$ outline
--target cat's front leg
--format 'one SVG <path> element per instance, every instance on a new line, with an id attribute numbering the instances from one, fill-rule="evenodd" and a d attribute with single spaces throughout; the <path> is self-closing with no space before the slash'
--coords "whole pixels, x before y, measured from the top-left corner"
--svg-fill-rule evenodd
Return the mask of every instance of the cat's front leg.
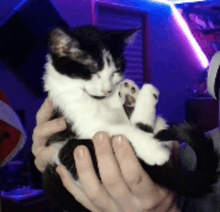
<path id="1" fill-rule="evenodd" d="M 154 132 L 154 128 L 156 117 L 156 106 L 158 102 L 159 93 L 158 89 L 151 84 L 144 84 L 138 95 L 135 107 L 133 112 L 131 116 L 131 123 L 134 125 L 147 132 L 151 132 L 152 133 Z"/>
<path id="2" fill-rule="evenodd" d="M 142 112 L 139 112 L 143 109 L 138 109 L 138 107 L 144 108 L 144 109 L 146 113 L 146 107 L 150 108 L 149 107 L 149 102 L 151 103 L 150 107 L 154 106 L 156 103 L 157 105 L 158 99 L 155 103 L 155 99 L 151 100 L 150 98 L 152 98 L 152 93 L 156 95 L 158 94 L 158 90 L 154 87 L 150 86 L 147 87 L 146 85 L 141 93 L 136 111 L 136 115 L 133 115 L 132 120 L 133 124 L 137 124 L 138 122 L 138 127 L 143 130 L 148 132 L 152 132 L 156 134 L 160 131 L 168 128 L 169 127 L 166 122 L 166 120 L 159 116 L 156 116 L 155 123 L 154 120 L 154 114 L 157 113 L 153 111 L 153 113 L 149 114 L 147 110 L 147 115 L 148 119 L 144 120 L 143 121 L 141 125 L 141 121 L 142 117 Z M 138 96 L 139 92 L 140 94 L 139 88 L 135 83 L 134 81 L 125 79 L 121 82 L 119 90 L 119 94 L 121 102 L 123 106 L 128 117 L 130 118 L 135 108 Z M 148 125 L 148 130 L 146 130 L 146 125 Z M 153 110 L 155 110 L 155 107 L 153 107 Z M 140 119 L 139 117 L 139 113 L 141 117 Z M 146 104 L 147 105 L 142 105 L 142 104 Z M 147 97 L 148 99 L 145 98 Z M 151 117 L 149 116 L 152 115 Z M 145 125 L 145 130 L 144 128 Z"/>

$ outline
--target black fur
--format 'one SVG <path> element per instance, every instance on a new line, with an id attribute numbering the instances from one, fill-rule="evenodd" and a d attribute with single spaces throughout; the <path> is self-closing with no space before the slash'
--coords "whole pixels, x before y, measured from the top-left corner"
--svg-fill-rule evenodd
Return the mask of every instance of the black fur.
<path id="1" fill-rule="evenodd" d="M 140 129 L 145 132 L 153 133 L 153 128 L 151 126 L 141 123 L 137 123 L 136 126 Z"/>
<path id="2" fill-rule="evenodd" d="M 187 175 L 183 173 L 178 163 L 173 159 L 168 163 L 161 167 L 156 166 L 154 167 L 146 166 L 142 161 L 142 165 L 155 182 L 159 184 L 164 185 L 172 190 L 176 191 L 179 194 L 189 197 L 193 198 L 204 197 L 208 193 L 213 191 L 213 184 L 218 181 L 219 176 L 219 172 L 216 171 L 219 163 L 219 155 L 216 149 L 214 148 L 212 139 L 208 136 L 206 136 L 196 128 L 196 127 L 186 123 L 171 127 L 170 129 L 160 131 L 155 137 L 162 142 L 170 141 L 171 140 L 184 141 L 191 146 L 196 154 L 197 162 L 196 169 L 192 171 Z M 162 177 L 158 174 L 163 173 Z"/>
<path id="3" fill-rule="evenodd" d="M 47 146 L 48 146 L 53 143 L 60 142 L 71 139 L 75 138 L 76 139 L 78 137 L 76 133 L 71 130 L 71 126 L 72 128 L 73 124 L 71 124 L 67 122 L 66 121 L 67 127 L 67 129 L 61 132 L 59 132 L 53 135 L 47 140 L 46 145 Z M 58 110 L 59 109 L 54 108 L 50 120 L 57 118 L 63 117 L 62 113 Z"/>
<path id="4" fill-rule="evenodd" d="M 50 198 L 53 203 L 58 207 L 63 210 L 67 210 L 69 212 L 74 212 L 76 211 L 85 212 L 83 211 L 87 212 L 88 210 L 75 200 L 73 196 L 65 189 L 61 180 L 59 176 L 55 170 L 57 166 L 55 165 L 48 165 L 45 170 L 43 176 L 43 182 L 44 190 L 46 191 Z"/>
<path id="5" fill-rule="evenodd" d="M 57 166 L 55 165 L 49 165 L 46 169 L 43 174 L 43 185 L 45 190 L 49 195 L 51 199 L 56 205 L 56 206 L 68 211 L 69 212 L 82 211 L 86 209 L 78 203 L 76 203 L 76 201 L 72 195 L 64 188 L 61 180 L 55 170 Z M 94 146 L 92 141 L 88 139 L 81 140 L 71 139 L 73 140 L 69 140 L 66 144 L 61 150 L 59 154 L 59 158 L 62 164 L 64 165 L 74 178 L 76 180 L 78 180 L 78 176 L 76 170 L 75 161 L 73 156 L 73 152 L 76 147 L 80 145 L 82 145 L 86 146 L 89 150 L 96 173 L 99 178 L 100 182 L 101 180 L 100 175 L 97 164 L 97 160 L 95 154 Z"/>
<path id="6" fill-rule="evenodd" d="M 125 104 L 124 103 L 123 107 L 129 119 L 130 119 L 131 116 L 134 110 L 134 107 L 131 107 Z"/>
<path id="7" fill-rule="evenodd" d="M 103 62 L 101 57 L 103 48 L 110 50 L 119 73 L 122 75 L 124 74 L 125 64 L 125 60 L 123 55 L 125 44 L 123 39 L 134 31 L 134 30 L 122 32 L 121 33 L 112 31 L 106 32 L 99 31 L 97 27 L 93 26 L 89 26 L 87 27 L 80 27 L 68 32 L 63 30 L 62 31 L 66 33 L 61 33 L 59 28 L 56 28 L 51 31 L 49 41 L 49 49 L 53 62 L 53 64 L 57 71 L 63 74 L 73 78 L 78 78 L 82 79 L 87 80 L 91 79 L 92 74 L 99 72 L 103 67 Z M 71 44 L 75 46 L 83 53 L 76 56 L 74 60 L 69 57 L 73 56 L 67 51 L 71 48 Z M 71 41 L 66 43 L 60 51 L 60 47 L 59 49 L 60 42 L 65 36 L 69 36 L 71 39 Z M 92 57 L 93 62 L 85 66 L 77 61 L 87 59 L 88 55 Z M 66 56 L 59 57 L 62 52 Z M 74 72 L 72 68 L 72 67 L 74 67 Z"/>
<path id="8" fill-rule="evenodd" d="M 157 101 L 158 97 L 156 94 L 153 94 L 154 97 Z"/>

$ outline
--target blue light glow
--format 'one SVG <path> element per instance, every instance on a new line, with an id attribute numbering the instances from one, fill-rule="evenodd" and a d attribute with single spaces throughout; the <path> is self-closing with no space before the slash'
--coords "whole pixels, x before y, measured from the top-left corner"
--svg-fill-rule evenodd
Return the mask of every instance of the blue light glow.
<path id="1" fill-rule="evenodd" d="M 199 2 L 203 2 L 207 0 L 167 0 L 170 2 L 174 4 L 178 4 L 189 3 Z"/>

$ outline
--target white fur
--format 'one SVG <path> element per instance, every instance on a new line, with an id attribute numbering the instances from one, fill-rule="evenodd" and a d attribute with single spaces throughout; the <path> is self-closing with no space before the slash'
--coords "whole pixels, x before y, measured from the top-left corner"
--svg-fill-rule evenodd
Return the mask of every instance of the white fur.
<path id="1" fill-rule="evenodd" d="M 164 120 L 161 116 L 157 116 L 156 119 L 154 127 L 154 134 L 156 134 L 160 131 L 164 129 L 168 129 L 169 126 L 167 124 L 165 120 L 165 118 Z"/>
<path id="2" fill-rule="evenodd" d="M 123 83 L 120 84 L 120 91 L 121 95 L 120 97 L 122 106 L 126 101 L 126 95 L 129 95 L 130 97 L 135 99 L 135 101 L 133 102 L 131 101 L 129 106 L 131 107 L 135 107 L 136 101 L 139 93 L 139 89 L 137 85 L 131 80 L 127 79 L 123 80 Z M 133 87 L 135 88 L 135 92 L 133 93 L 131 92 L 131 88 Z M 128 87 L 125 86 L 125 83 L 129 84 L 128 85 Z"/>
<path id="3" fill-rule="evenodd" d="M 61 142 L 53 143 L 52 146 L 56 147 L 56 151 L 53 156 L 51 160 L 50 159 L 50 163 L 56 163 L 57 165 L 61 165 L 61 163 L 58 157 L 59 153 L 59 152 L 63 146 L 68 142 L 66 141 Z"/>
<path id="4" fill-rule="evenodd" d="M 132 124 L 135 124 L 139 122 L 146 124 L 153 127 L 155 122 L 156 108 L 156 104 L 158 100 L 155 99 L 153 95 L 153 94 L 157 94 L 155 95 L 159 96 L 159 92 L 153 85 L 149 84 L 145 84 L 139 93 L 135 107 L 135 108 L 132 114 L 131 119 Z"/>
<path id="5" fill-rule="evenodd" d="M 168 129 L 169 127 L 166 122 L 165 119 L 161 118 L 163 117 L 157 116 L 156 119 L 154 127 L 154 134 L 156 134 L 160 131 L 164 129 Z M 168 142 L 164 142 L 164 146 L 165 145 L 171 149 L 173 144 L 173 141 L 166 141 Z"/>
<path id="6" fill-rule="evenodd" d="M 45 89 L 53 101 L 54 105 L 59 107 L 67 121 L 74 123 L 72 130 L 77 132 L 77 135 L 82 139 L 92 139 L 95 134 L 99 131 L 105 131 L 111 136 L 119 134 L 125 135 L 131 143 L 138 157 L 145 161 L 148 165 L 161 165 L 169 160 L 170 152 L 164 145 L 163 142 L 159 142 L 153 138 L 153 134 L 144 132 L 132 125 L 123 108 L 118 94 L 119 86 L 117 86 L 122 79 L 115 73 L 115 66 L 111 57 L 108 52 L 105 51 L 103 60 L 105 61 L 103 70 L 99 72 L 99 76 L 93 76 L 92 80 L 72 79 L 59 73 L 54 69 L 49 56 L 46 66 L 46 73 L 44 77 L 45 85 Z M 136 108 L 132 116 L 132 123 L 140 122 L 152 124 L 155 117 L 155 98 L 151 97 L 153 92 L 159 92 L 152 86 L 148 84 L 143 87 L 138 96 Z M 103 100 L 99 100 L 92 98 L 89 95 L 103 96 L 103 89 L 108 90 L 110 89 L 114 91 Z M 111 60 L 110 67 L 107 63 L 106 59 L 107 55 Z"/>

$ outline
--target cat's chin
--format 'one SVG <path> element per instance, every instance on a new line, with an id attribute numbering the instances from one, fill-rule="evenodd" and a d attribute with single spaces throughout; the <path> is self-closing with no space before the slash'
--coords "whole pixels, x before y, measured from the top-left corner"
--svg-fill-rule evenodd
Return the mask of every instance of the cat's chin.
<path id="1" fill-rule="evenodd" d="M 85 89 L 83 89 L 85 93 L 86 93 L 91 97 L 95 99 L 101 100 L 107 97 L 108 96 L 97 96 L 89 94 Z"/>

